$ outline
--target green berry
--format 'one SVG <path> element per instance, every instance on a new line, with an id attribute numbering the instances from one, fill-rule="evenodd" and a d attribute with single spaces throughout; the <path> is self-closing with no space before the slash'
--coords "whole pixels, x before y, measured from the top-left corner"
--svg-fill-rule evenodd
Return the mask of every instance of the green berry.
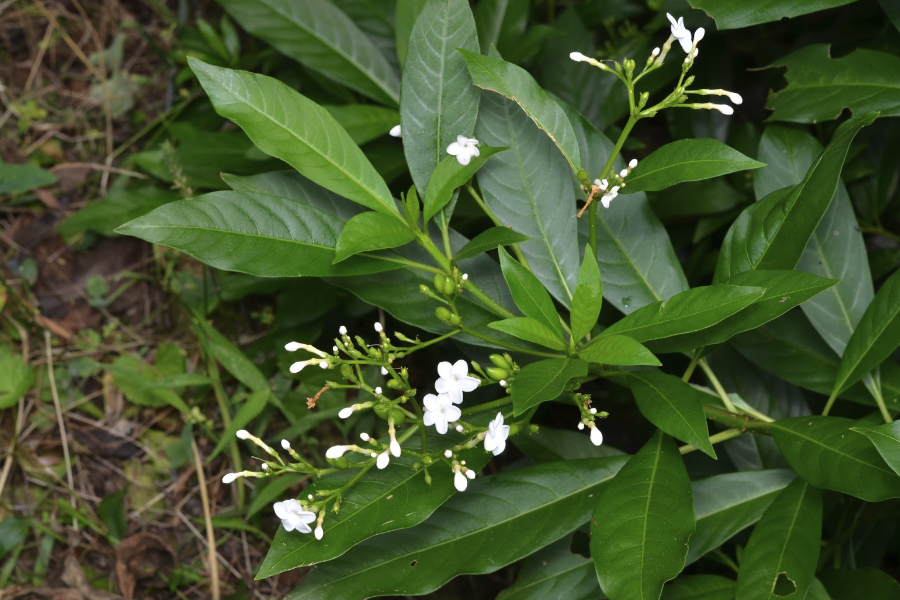
<path id="1" fill-rule="evenodd" d="M 452 315 L 449 310 L 445 307 L 442 306 L 435 309 L 435 317 L 443 323 L 450 323 L 451 317 Z"/>
<path id="2" fill-rule="evenodd" d="M 511 365 L 509 361 L 503 356 L 498 354 L 490 354 L 489 359 L 493 364 L 502 369 L 510 369 Z"/>

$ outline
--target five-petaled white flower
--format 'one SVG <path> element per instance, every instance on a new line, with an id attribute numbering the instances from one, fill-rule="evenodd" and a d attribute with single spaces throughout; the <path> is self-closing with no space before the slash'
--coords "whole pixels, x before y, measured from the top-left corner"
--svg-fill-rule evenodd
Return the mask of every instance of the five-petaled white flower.
<path id="1" fill-rule="evenodd" d="M 691 31 L 684 27 L 683 17 L 681 17 L 676 21 L 671 14 L 667 13 L 667 17 L 671 24 L 671 35 L 678 40 L 683 50 L 687 53 L 691 51 L 692 45 L 692 40 Z"/>
<path id="2" fill-rule="evenodd" d="M 316 521 L 316 514 L 312 512 L 304 510 L 301 504 L 295 499 L 274 503 L 273 507 L 276 514 L 281 520 L 286 531 L 291 531 L 296 530 L 302 533 L 310 533 L 312 530 L 308 524 Z"/>
<path id="3" fill-rule="evenodd" d="M 427 394 L 423 400 L 425 411 L 423 417 L 423 421 L 426 426 L 434 425 L 438 433 L 443 434 L 447 434 L 449 423 L 458 420 L 461 416 L 461 410 L 452 403 L 450 397 L 446 394 L 440 394 L 436 396 L 432 394 Z"/>
<path id="4" fill-rule="evenodd" d="M 456 142 L 451 143 L 447 148 L 447 153 L 456 157 L 460 165 L 468 165 L 472 157 L 476 157 L 480 155 L 478 147 L 480 143 L 477 139 L 471 138 L 466 138 L 465 136 L 459 135 Z"/>
<path id="5" fill-rule="evenodd" d="M 608 209 L 612 201 L 617 197 L 619 188 L 621 186 L 613 186 L 608 192 L 601 197 L 601 202 L 604 208 Z"/>
<path id="6" fill-rule="evenodd" d="M 439 362 L 438 367 L 439 378 L 435 383 L 435 389 L 440 394 L 448 394 L 451 401 L 456 404 L 462 403 L 463 397 L 463 392 L 473 392 L 480 384 L 480 380 L 476 378 L 468 376 L 468 370 L 467 363 L 463 360 L 459 360 L 453 364 L 447 361 Z"/>
<path id="7" fill-rule="evenodd" d="M 495 419 L 490 422 L 484 440 L 484 447 L 486 451 L 492 452 L 495 457 L 500 454 L 505 450 L 506 444 L 506 440 L 509 436 L 510 426 L 505 425 L 502 413 L 498 413 Z"/>

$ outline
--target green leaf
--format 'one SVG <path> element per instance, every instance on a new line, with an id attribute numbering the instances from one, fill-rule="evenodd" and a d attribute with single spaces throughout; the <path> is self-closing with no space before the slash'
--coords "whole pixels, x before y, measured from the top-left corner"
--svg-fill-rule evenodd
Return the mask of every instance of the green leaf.
<path id="1" fill-rule="evenodd" d="M 681 572 L 688 548 L 688 540 L 696 528 L 690 483 L 682 458 L 674 441 L 659 430 L 626 464 L 600 497 L 591 522 L 591 552 L 601 587 L 611 600 L 632 600 L 638 598 L 659 598 L 665 582 L 674 578 Z"/>
<path id="2" fill-rule="evenodd" d="M 556 332 L 548 328 L 543 322 L 536 319 L 525 317 L 516 317 L 490 323 L 488 326 L 492 329 L 505 332 L 512 336 L 556 350 L 564 351 L 567 347 L 564 339 Z"/>
<path id="3" fill-rule="evenodd" d="M 427 0 L 397 0 L 395 11 L 395 40 L 398 58 L 401 66 L 404 66 L 409 46 L 412 31 L 418 16 L 424 8 Z"/>
<path id="4" fill-rule="evenodd" d="M 805 597 L 814 576 L 820 548 L 822 529 L 822 494 L 810 484 L 798 478 L 784 489 L 768 508 L 755 528 L 743 554 L 738 574 L 737 593 L 742 600 L 769 600 L 785 596 Z"/>
<path id="5" fill-rule="evenodd" d="M 523 367 L 517 375 L 514 382 L 510 384 L 514 410 L 515 415 L 520 415 L 532 407 L 544 402 L 553 400 L 562 394 L 567 383 L 573 378 L 587 376 L 588 363 L 582 360 L 565 358 L 540 360 Z"/>
<path id="6" fill-rule="evenodd" d="M 515 103 L 492 94 L 483 94 L 475 136 L 483 143 L 497 147 L 509 147 L 508 151 L 498 154 L 477 172 L 477 181 L 486 205 L 500 223 L 528 236 L 529 240 L 519 246 L 530 268 L 555 298 L 568 308 L 576 284 L 578 259 L 577 223 L 573 216 L 576 211 L 571 173 L 553 144 Z"/>
<path id="7" fill-rule="evenodd" d="M 637 365 L 660 366 L 660 361 L 644 346 L 630 337 L 623 335 L 611 335 L 603 337 L 596 337 L 578 351 L 578 356 L 587 361 L 601 364 L 627 366 Z"/>
<path id="8" fill-rule="evenodd" d="M 501 246 L 506 246 L 526 241 L 528 237 L 507 227 L 496 226 L 481 232 L 458 251 L 456 253 L 454 257 L 454 261 L 459 261 L 474 257 L 486 252 L 497 248 Z"/>
<path id="9" fill-rule="evenodd" d="M 566 460 L 615 456 L 621 456 L 625 453 L 605 443 L 597 447 L 589 441 L 589 434 L 572 429 L 556 429 L 542 425 L 537 433 L 533 433 L 511 437 L 510 441 L 534 462 L 541 463 Z"/>
<path id="10" fill-rule="evenodd" d="M 326 110 L 281 82 L 269 77 L 216 67 L 190 57 L 189 63 L 219 114 L 233 121 L 243 129 L 260 150 L 285 161 L 315 183 L 368 208 L 400 217 L 398 209 L 384 181 L 348 134 Z"/>
<path id="11" fill-rule="evenodd" d="M 591 559 L 571 551 L 572 536 L 567 536 L 532 555 L 523 561 L 519 574 L 513 585 L 501 591 L 495 600 L 596 600 L 604 597 L 600 591 Z"/>
<path id="12" fill-rule="evenodd" d="M 854 431 L 862 434 L 869 438 L 884 460 L 899 476 L 900 474 L 900 421 L 894 421 L 894 422 L 882 425 L 876 426 L 861 425 L 850 428 Z"/>
<path id="13" fill-rule="evenodd" d="M 231 423 L 222 433 L 218 443 L 209 457 L 210 461 L 214 458 L 234 440 L 237 431 L 243 429 L 255 418 L 259 415 L 266 406 L 272 396 L 272 392 L 268 390 L 256 391 L 249 395 L 244 403 L 233 417 Z"/>
<path id="14" fill-rule="evenodd" d="M 379 48 L 350 19 L 347 15 L 327 0 L 298 0 L 290 2 L 275 0 L 217 0 L 244 30 L 268 43 L 289 57 L 333 80 L 385 104 L 397 106 L 400 96 L 400 78 Z"/>
<path id="15" fill-rule="evenodd" d="M 402 198 L 402 202 L 407 224 L 411 232 L 416 233 L 419 229 L 419 225 L 421 213 L 420 203 L 415 185 L 411 186 L 406 195 Z"/>
<path id="16" fill-rule="evenodd" d="M 190 410 L 181 397 L 171 389 L 167 388 L 150 389 L 143 391 L 151 384 L 164 379 L 164 375 L 133 354 L 121 354 L 112 363 L 101 366 L 112 374 L 116 385 L 130 402 L 142 406 L 159 407 L 168 405 L 173 407 L 186 416 Z"/>
<path id="17" fill-rule="evenodd" d="M 820 578 L 832 600 L 855 600 L 859 599 L 874 600 L 891 600 L 900 597 L 900 584 L 895 578 L 881 570 L 874 568 L 862 568 L 860 569 L 852 569 L 827 571 L 821 574 Z"/>
<path id="18" fill-rule="evenodd" d="M 736 334 L 756 328 L 779 317 L 790 310 L 836 284 L 837 280 L 821 278 L 803 271 L 747 271 L 734 276 L 726 283 L 733 285 L 765 288 L 765 292 L 760 298 L 743 310 L 708 328 L 692 333 L 672 337 L 654 342 L 651 346 L 656 352 L 671 353 L 691 350 L 703 346 L 722 343 L 732 338 Z"/>
<path id="19" fill-rule="evenodd" d="M 819 579 L 814 577 L 811 583 L 805 600 L 833 600 Z"/>
<path id="20" fill-rule="evenodd" d="M 690 575 L 678 578 L 664 588 L 661 600 L 733 600 L 735 591 L 735 581 L 716 575 Z"/>
<path id="21" fill-rule="evenodd" d="M 341 600 L 388 595 L 422 595 L 433 591 L 457 575 L 489 573 L 522 558 L 570 533 L 587 520 L 599 494 L 625 462 L 623 458 L 615 457 L 536 465 L 476 479 L 466 492 L 456 494 L 424 523 L 415 528 L 376 537 L 361 544 L 339 560 L 317 566 L 285 600 Z"/>
<path id="22" fill-rule="evenodd" d="M 357 253 L 401 246 L 415 240 L 415 234 L 406 222 L 401 222 L 390 216 L 376 212 L 365 212 L 355 216 L 344 225 L 336 245 L 334 263 L 342 262 Z"/>
<path id="23" fill-rule="evenodd" d="M 421 190 L 427 190 L 433 171 L 447 156 L 447 147 L 460 135 L 471 137 L 475 127 L 481 93 L 472 85 L 464 60 L 456 49 L 460 48 L 477 52 L 479 48 L 475 23 L 467 0 L 430 0 L 419 14 L 412 31 L 403 72 L 401 100 L 401 119 L 404 151 L 414 183 Z M 427 191 L 425 197 L 425 219 L 429 219 L 444 205 L 434 208 L 429 205 Z M 443 204 L 450 200 L 451 189 Z"/>
<path id="24" fill-rule="evenodd" d="M 709 439 L 709 433 L 703 407 L 706 396 L 700 391 L 678 378 L 659 371 L 647 370 L 631 372 L 613 379 L 629 387 L 634 395 L 638 407 L 644 417 L 664 432 L 693 446 L 713 458 L 718 458 Z"/>
<path id="25" fill-rule="evenodd" d="M 100 502 L 97 508 L 97 515 L 106 527 L 110 537 L 117 542 L 121 541 L 125 537 L 127 529 L 127 522 L 125 513 L 124 498 L 125 490 L 121 490 L 104 497 Z"/>
<path id="26" fill-rule="evenodd" d="M 276 196 L 301 203 L 329 214 L 345 223 L 364 209 L 359 205 L 318 185 L 295 171 L 276 171 L 244 177 L 228 174 L 222 174 L 222 178 L 231 189 L 240 192 L 252 192 Z"/>
<path id="27" fill-rule="evenodd" d="M 571 124 L 562 109 L 549 94 L 542 89 L 528 72 L 517 66 L 499 59 L 486 56 L 460 49 L 474 84 L 483 89 L 495 92 L 517 103 L 541 130 L 547 133 L 562 153 L 572 170 L 577 173 L 581 168 L 581 158 L 578 142 Z"/>
<path id="28" fill-rule="evenodd" d="M 547 291 L 542 284 L 534 274 L 511 257 L 506 250 L 501 248 L 499 254 L 502 271 L 516 305 L 526 316 L 541 322 L 552 331 L 556 333 L 558 338 L 562 339 L 562 329 L 559 316 Z"/>
<path id="29" fill-rule="evenodd" d="M 797 476 L 787 468 L 722 474 L 696 481 L 692 485 L 692 489 L 697 528 L 691 538 L 686 564 L 691 564 L 709 552 L 717 548 L 741 531 L 757 522 L 775 498 Z"/>
<path id="30" fill-rule="evenodd" d="M 505 149 L 481 145 L 479 148 L 480 156 L 472 158 L 467 165 L 461 165 L 455 156 L 447 156 L 439 160 L 436 167 L 429 168 L 430 178 L 426 178 L 427 184 L 423 200 L 425 217 L 426 222 L 446 206 L 451 200 L 455 190 L 469 181 L 491 156 Z"/>
<path id="31" fill-rule="evenodd" d="M 181 198 L 177 193 L 150 185 L 133 185 L 126 188 L 120 185 L 113 185 L 104 198 L 83 208 L 60 224 L 56 229 L 64 236 L 72 235 L 83 231 L 93 231 L 107 237 L 116 237 L 116 228 L 134 219 L 141 217 L 159 207 Z"/>
<path id="32" fill-rule="evenodd" d="M 0 194 L 11 194 L 28 191 L 32 189 L 56 183 L 57 179 L 53 174 L 31 163 L 21 164 L 11 164 L 0 161 Z"/>
<path id="33" fill-rule="evenodd" d="M 828 44 L 810 44 L 775 62 L 770 66 L 787 67 L 786 78 L 788 85 L 780 91 L 771 93 L 766 108 L 773 110 L 770 120 L 813 123 L 837 119 L 847 107 L 857 116 L 872 111 L 880 111 L 883 117 L 900 116 L 900 58 L 891 54 L 862 48 L 840 58 L 832 59 Z"/>
<path id="34" fill-rule="evenodd" d="M 793 269 L 799 261 L 810 238 L 830 205 L 838 183 L 841 170 L 851 142 L 861 128 L 872 123 L 878 114 L 871 113 L 863 117 L 851 119 L 839 126 L 830 143 L 811 166 L 804 180 L 791 190 L 779 190 L 746 209 L 731 226 L 723 243 L 716 271 L 715 281 L 724 281 L 737 274 L 749 270 L 764 270 Z"/>
<path id="35" fill-rule="evenodd" d="M 13 352 L 9 346 L 0 346 L 0 409 L 5 409 L 15 405 L 31 388 L 35 378 L 33 372 L 20 355 Z"/>
<path id="36" fill-rule="evenodd" d="M 635 311 L 601 332 L 600 337 L 614 334 L 625 335 L 641 342 L 689 333 L 707 328 L 741 311 L 763 296 L 765 289 L 757 287 L 737 286 L 722 284 L 694 288 L 675 295 L 667 301 L 656 302 Z"/>
<path id="37" fill-rule="evenodd" d="M 412 465 L 417 461 L 412 455 L 393 458 L 385 470 L 367 472 L 345 495 L 339 513 L 328 512 L 323 527 L 325 535 L 321 541 L 312 536 L 289 532 L 280 527 L 256 578 L 261 579 L 295 568 L 329 561 L 342 555 L 358 544 L 377 535 L 418 525 L 455 494 L 452 472 L 448 463 L 438 461 L 428 468 L 432 478 L 431 486 L 425 482 L 425 471 Z M 303 490 L 304 494 L 333 489 L 348 482 L 359 471 L 347 470 L 317 480 Z M 466 459 L 477 472 L 486 464 L 489 456 L 480 449 L 467 451 Z"/>
<path id="38" fill-rule="evenodd" d="M 730 0 L 688 0 L 693 8 L 701 9 L 716 21 L 716 27 L 720 30 L 741 28 L 762 23 L 779 21 L 784 18 L 794 17 L 849 4 L 855 0 L 758 0 L 752 3 L 734 2 Z"/>
<path id="39" fill-rule="evenodd" d="M 368 104 L 347 104 L 345 105 L 324 105 L 323 107 L 350 136 L 355 144 L 360 145 L 378 138 L 388 133 L 390 129 L 400 122 L 400 115 L 397 110 Z"/>
<path id="40" fill-rule="evenodd" d="M 683 182 L 704 180 L 740 171 L 764 167 L 766 164 L 753 160 L 730 147 L 714 139 L 685 139 L 672 142 L 656 150 L 638 164 L 627 177 L 622 192 L 627 193 L 642 191 L 658 191 Z"/>
<path id="41" fill-rule="evenodd" d="M 488 54 L 492 45 L 503 52 L 506 47 L 520 42 L 525 32 L 528 20 L 529 6 L 513 0 L 485 0 L 477 4 L 474 13 L 482 54 Z"/>
<path id="42" fill-rule="evenodd" d="M 596 258 L 590 250 L 590 246 L 586 246 L 584 255 L 572 301 L 572 308 L 570 316 L 570 320 L 573 340 L 578 341 L 585 337 L 597 323 L 602 305 L 602 280 Z"/>
<path id="43" fill-rule="evenodd" d="M 893 353 L 900 344 L 900 271 L 893 274 L 882 286 L 865 312 L 848 343 L 843 355 L 832 393 L 834 395 L 848 387 L 876 368 Z"/>
<path id="44" fill-rule="evenodd" d="M 262 194 L 225 191 L 207 194 L 197 198 L 169 203 L 120 227 L 115 231 L 180 250 L 213 267 L 265 277 L 322 276 L 379 272 L 396 268 L 399 264 L 366 257 L 356 257 L 340 265 L 333 265 L 335 250 L 343 223 L 331 215 L 287 199 Z"/>
<path id="45" fill-rule="evenodd" d="M 864 435 L 851 429 L 856 423 L 849 419 L 826 416 L 809 416 L 780 420 L 771 424 L 770 429 L 778 446 L 793 469 L 802 477 L 816 487 L 838 491 L 872 502 L 877 502 L 893 498 L 900 498 L 900 476 L 888 467 L 878 452 Z"/>
<path id="46" fill-rule="evenodd" d="M 236 346 L 216 329 L 206 320 L 195 314 L 192 322 L 196 334 L 206 349 L 222 366 L 226 370 L 240 382 L 254 392 L 270 392 L 270 386 L 268 380 L 254 363 Z"/>

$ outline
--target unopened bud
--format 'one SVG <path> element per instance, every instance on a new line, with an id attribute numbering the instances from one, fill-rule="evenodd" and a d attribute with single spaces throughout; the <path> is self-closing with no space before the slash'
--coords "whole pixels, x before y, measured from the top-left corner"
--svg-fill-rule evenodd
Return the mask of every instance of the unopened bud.
<path id="1" fill-rule="evenodd" d="M 380 322 L 375 322 L 374 324 L 374 328 L 377 333 L 382 333 L 383 331 L 383 327 Z"/>

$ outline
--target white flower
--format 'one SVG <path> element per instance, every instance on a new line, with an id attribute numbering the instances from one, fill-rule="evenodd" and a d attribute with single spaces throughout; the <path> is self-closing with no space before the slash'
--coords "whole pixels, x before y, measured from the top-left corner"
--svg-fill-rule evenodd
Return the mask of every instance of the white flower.
<path id="1" fill-rule="evenodd" d="M 468 469 L 465 473 L 466 477 L 471 480 L 475 480 L 476 475 L 474 471 L 470 469 Z"/>
<path id="2" fill-rule="evenodd" d="M 262 463 L 261 465 L 261 469 L 264 471 L 268 470 L 269 469 L 269 465 L 266 463 Z"/>
<path id="3" fill-rule="evenodd" d="M 374 324 L 374 328 L 377 333 L 381 333 L 383 332 L 383 328 L 380 322 L 375 322 Z"/>
<path id="4" fill-rule="evenodd" d="M 318 358 L 314 358 L 304 361 L 299 361 L 294 363 L 290 366 L 289 371 L 296 374 L 303 370 L 306 366 L 319 363 L 320 362 Z"/>
<path id="5" fill-rule="evenodd" d="M 590 414 L 595 414 L 597 413 L 597 409 L 596 408 L 592 408 L 589 410 Z"/>
<path id="6" fill-rule="evenodd" d="M 601 180 L 599 179 L 595 179 L 593 183 L 598 187 L 600 191 L 606 191 L 608 187 L 608 180 L 606 179 Z"/>
<path id="7" fill-rule="evenodd" d="M 368 442 L 370 438 L 369 434 L 368 434 L 365 432 L 361 432 L 359 435 L 360 439 L 365 442 Z"/>
<path id="8" fill-rule="evenodd" d="M 342 457 L 347 450 L 347 446 L 337 445 L 330 448 L 326 451 L 326 457 L 332 459 L 336 459 Z"/>
<path id="9" fill-rule="evenodd" d="M 383 391 L 381 387 L 376 387 L 374 390 L 375 395 L 377 396 L 381 396 Z"/>
<path id="10" fill-rule="evenodd" d="M 616 198 L 618 194 L 619 186 L 613 186 L 611 190 L 602 196 L 601 202 L 604 207 L 608 209 L 612 201 Z"/>
<path id="11" fill-rule="evenodd" d="M 456 489 L 460 492 L 464 492 L 467 488 L 468 480 L 466 476 L 460 471 L 458 465 L 455 469 L 454 480 L 454 485 Z"/>
<path id="12" fill-rule="evenodd" d="M 467 363 L 463 360 L 459 360 L 453 364 L 447 361 L 439 362 L 438 367 L 439 378 L 435 383 L 435 389 L 440 394 L 448 394 L 453 403 L 458 404 L 462 402 L 463 398 L 463 392 L 470 392 L 475 390 L 480 384 L 480 380 L 473 377 L 469 377 Z"/>
<path id="13" fill-rule="evenodd" d="M 316 527 L 315 532 L 315 536 L 317 540 L 321 540 L 323 537 L 324 533 L 323 529 L 320 525 Z M 396 136 L 394 137 L 400 137 L 398 136 L 400 135 Z M 396 127 L 399 129 L 399 126 Z"/>
<path id="14" fill-rule="evenodd" d="M 390 458 L 389 451 L 385 451 L 378 455 L 376 461 L 376 465 L 378 469 L 384 469 L 389 463 Z"/>
<path id="15" fill-rule="evenodd" d="M 390 136 L 398 138 L 402 137 L 402 132 L 401 125 L 399 124 L 393 127 L 392 127 L 389 133 Z"/>
<path id="16" fill-rule="evenodd" d="M 507 380 L 500 380 L 499 385 L 504 388 L 506 388 L 508 384 L 506 381 Z"/>
<path id="17" fill-rule="evenodd" d="M 281 444 L 284 450 L 290 450 L 291 448 L 291 446 L 287 439 L 283 439 L 281 442 Z"/>
<path id="18" fill-rule="evenodd" d="M 241 429 L 236 432 L 236 436 L 238 439 L 245 440 L 249 438 L 250 436 L 249 432 L 245 430 Z"/>
<path id="19" fill-rule="evenodd" d="M 222 477 L 222 482 L 225 484 L 230 484 L 243 475 L 242 473 L 229 473 Z"/>
<path id="20" fill-rule="evenodd" d="M 505 449 L 506 443 L 510 430 L 510 426 L 505 425 L 502 413 L 498 413 L 494 420 L 490 421 L 484 440 L 484 446 L 485 450 L 491 452 L 496 456 L 502 453 Z"/>
<path id="21" fill-rule="evenodd" d="M 694 32 L 693 39 L 693 45 L 695 46 L 704 38 L 705 34 L 705 30 L 702 26 Z"/>
<path id="22" fill-rule="evenodd" d="M 603 436 L 599 429 L 592 423 L 590 423 L 589 426 L 591 430 L 590 435 L 591 442 L 596 446 L 600 446 L 603 441 Z"/>
<path id="23" fill-rule="evenodd" d="M 447 394 L 440 394 L 436 396 L 432 394 L 427 394 L 423 400 L 425 411 L 423 417 L 423 422 L 425 426 L 429 426 L 434 425 L 438 433 L 443 434 L 447 433 L 449 423 L 458 420 L 461 416 L 461 411 L 458 407 L 454 406 L 450 398 Z"/>
<path id="24" fill-rule="evenodd" d="M 451 143 L 447 148 L 448 154 L 456 156 L 460 165 L 468 165 L 472 157 L 476 157 L 481 154 L 477 146 L 481 143 L 477 139 L 471 138 L 466 138 L 465 136 L 459 135 L 456 142 Z"/>
<path id="25" fill-rule="evenodd" d="M 278 518 L 282 520 L 282 524 L 286 531 L 291 531 L 296 530 L 302 533 L 309 533 L 312 531 L 308 524 L 316 520 L 316 515 L 312 512 L 304 510 L 301 504 L 295 498 L 287 501 L 279 502 L 274 503 L 273 508 Z"/>
<path id="26" fill-rule="evenodd" d="M 667 17 L 671 24 L 671 35 L 678 40 L 682 48 L 686 53 L 690 52 L 692 45 L 691 31 L 684 27 L 683 17 L 681 17 L 676 21 L 671 14 L 667 13 Z"/>
<path id="27" fill-rule="evenodd" d="M 660 48 L 659 47 L 655 47 L 657 48 L 654 48 L 651 54 L 654 58 L 655 57 L 659 56 L 660 52 Z"/>
<path id="28" fill-rule="evenodd" d="M 388 375 L 388 371 L 383 365 L 381 368 L 381 374 L 384 376 Z"/>
<path id="29" fill-rule="evenodd" d="M 731 115 L 734 113 L 734 109 L 730 105 L 714 104 L 710 103 L 708 108 L 718 110 L 722 113 L 726 115 Z"/>
<path id="30" fill-rule="evenodd" d="M 637 166 L 638 162 L 638 160 L 636 159 L 632 159 L 628 164 L 628 168 L 629 170 L 633 169 Z"/>

